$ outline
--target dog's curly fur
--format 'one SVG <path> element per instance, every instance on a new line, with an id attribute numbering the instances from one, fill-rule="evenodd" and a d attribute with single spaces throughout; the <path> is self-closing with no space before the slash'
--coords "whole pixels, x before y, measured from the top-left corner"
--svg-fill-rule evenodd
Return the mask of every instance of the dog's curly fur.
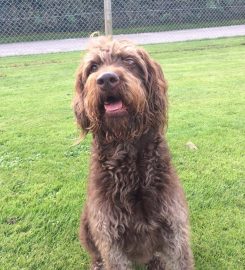
<path id="1" fill-rule="evenodd" d="M 96 38 L 90 46 L 87 54 L 78 70 L 74 103 L 74 109 L 77 121 L 84 134 L 91 131 L 93 135 L 92 160 L 90 170 L 87 200 L 81 220 L 80 238 L 83 245 L 90 254 L 92 260 L 91 269 L 96 270 L 126 270 L 133 269 L 134 263 L 145 265 L 149 269 L 189 270 L 194 269 L 189 240 L 188 209 L 183 191 L 171 162 L 168 147 L 163 135 L 167 122 L 167 84 L 159 64 L 152 60 L 146 51 L 127 41 L 115 41 L 105 38 Z M 98 80 L 105 74 L 116 76 L 105 83 Z"/>

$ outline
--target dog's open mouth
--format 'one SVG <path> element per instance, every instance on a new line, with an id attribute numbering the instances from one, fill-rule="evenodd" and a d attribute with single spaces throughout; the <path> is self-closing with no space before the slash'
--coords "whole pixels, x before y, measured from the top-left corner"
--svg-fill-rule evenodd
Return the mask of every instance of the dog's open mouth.
<path id="1" fill-rule="evenodd" d="M 104 103 L 104 108 L 106 113 L 110 113 L 110 114 L 114 113 L 113 114 L 122 112 L 126 111 L 126 109 L 121 99 L 116 97 L 110 96 L 109 96 Z"/>

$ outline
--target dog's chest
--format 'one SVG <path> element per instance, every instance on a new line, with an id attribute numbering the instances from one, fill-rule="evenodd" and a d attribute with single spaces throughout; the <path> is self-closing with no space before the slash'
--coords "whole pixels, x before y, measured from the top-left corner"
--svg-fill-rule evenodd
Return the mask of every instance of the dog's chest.
<path id="1" fill-rule="evenodd" d="M 127 251 L 129 256 L 138 257 L 140 262 L 142 260 L 141 256 L 144 252 L 144 257 L 148 256 L 145 254 L 146 246 L 149 253 L 149 257 L 152 256 L 152 252 L 158 248 L 155 245 L 159 236 L 161 225 L 159 221 L 161 218 L 161 194 L 163 190 L 164 170 L 160 157 L 157 151 L 141 151 L 140 156 L 134 149 L 126 149 L 122 147 L 112 156 L 108 159 L 104 160 L 98 162 L 98 159 L 93 162 L 92 174 L 93 181 L 90 187 L 90 203 L 94 205 L 94 213 L 93 218 L 96 225 L 95 231 L 102 235 L 102 234 L 114 241 L 121 243 L 123 249 Z"/>
<path id="2" fill-rule="evenodd" d="M 157 221 L 160 211 L 159 198 L 158 193 L 161 192 L 161 187 L 154 185 L 150 179 L 156 177 L 156 170 L 153 169 L 151 164 L 144 162 L 137 164 L 133 161 L 128 160 L 127 162 L 121 164 L 120 168 L 113 170 L 107 170 L 107 180 L 110 182 L 111 186 L 104 195 L 107 199 L 107 204 L 109 207 L 107 214 L 108 216 L 109 228 L 111 225 L 116 232 L 118 239 L 123 238 L 127 250 L 140 253 L 141 246 L 139 243 L 144 243 L 152 241 L 157 237 L 158 229 L 159 225 Z M 149 242 L 147 246 L 151 246 Z"/>
<path id="3" fill-rule="evenodd" d="M 138 198 L 134 203 L 131 213 L 124 213 L 125 217 L 121 221 L 127 221 L 119 224 L 124 227 L 124 231 L 119 231 L 118 240 L 119 244 L 121 244 L 122 248 L 127 254 L 129 258 L 134 258 L 135 261 L 139 263 L 145 263 L 151 258 L 158 248 L 157 244 L 159 237 L 161 233 L 161 225 L 158 220 L 160 219 L 159 214 L 155 212 L 156 206 L 150 206 L 150 200 L 145 202 L 143 198 Z M 138 194 L 139 197 L 145 197 L 141 194 Z"/>
<path id="4" fill-rule="evenodd" d="M 93 164 L 97 164 L 96 168 L 91 168 L 94 173 L 96 170 L 96 175 L 93 175 L 95 186 L 92 187 L 97 191 L 95 196 L 100 198 L 101 203 L 106 202 L 104 205 L 108 205 L 111 210 L 111 214 L 122 223 L 125 219 L 125 224 L 132 223 L 131 227 L 138 222 L 142 224 L 148 224 L 152 217 L 159 213 L 159 199 L 161 196 L 164 184 L 164 166 L 161 160 L 160 155 L 156 149 L 145 149 L 140 151 L 129 145 L 119 147 L 110 157 L 105 159 L 101 162 L 93 162 Z"/>

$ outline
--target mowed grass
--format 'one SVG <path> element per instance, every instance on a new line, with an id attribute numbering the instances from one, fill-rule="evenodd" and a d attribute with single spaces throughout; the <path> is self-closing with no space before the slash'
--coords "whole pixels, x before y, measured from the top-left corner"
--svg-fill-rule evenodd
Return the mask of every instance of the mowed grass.
<path id="1" fill-rule="evenodd" d="M 75 71 L 80 61 L 81 52 L 5 58 L 0 58 L 0 219 L 0 270 L 37 270 L 84 270 L 89 269 L 88 256 L 80 247 L 78 237 L 80 214 L 85 198 L 91 136 L 88 136 L 80 145 L 73 145 L 79 136 L 71 108 Z M 192 246 L 196 263 L 196 269 L 205 270 L 215 269 L 220 270 L 233 270 L 244 269 L 244 246 L 245 242 L 244 223 L 244 175 L 245 93 L 244 59 L 245 51 L 245 38 L 234 38 L 144 46 L 162 66 L 169 83 L 169 95 L 170 105 L 167 137 L 175 165 L 182 181 L 189 202 L 192 231 Z M 193 152 L 184 145 L 190 140 L 199 148 Z"/>

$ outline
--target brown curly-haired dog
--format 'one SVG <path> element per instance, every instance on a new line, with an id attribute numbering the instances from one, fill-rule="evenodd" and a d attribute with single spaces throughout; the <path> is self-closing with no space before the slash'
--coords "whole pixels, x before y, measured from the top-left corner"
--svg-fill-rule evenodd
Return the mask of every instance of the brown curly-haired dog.
<path id="1" fill-rule="evenodd" d="M 146 265 L 148 269 L 188 270 L 193 269 L 193 261 L 189 241 L 188 210 L 182 188 L 170 160 L 170 156 L 166 141 L 162 135 L 167 122 L 167 85 L 160 67 L 156 62 L 152 60 L 145 50 L 137 47 L 127 41 L 114 41 L 104 38 L 97 38 L 91 45 L 87 54 L 79 69 L 76 84 L 76 94 L 74 100 L 74 108 L 77 121 L 85 134 L 91 130 L 93 137 L 92 159 L 89 178 L 87 201 L 82 217 L 80 238 L 82 243 L 89 253 L 92 259 L 91 270 L 126 270 L 133 269 L 134 264 Z"/>

